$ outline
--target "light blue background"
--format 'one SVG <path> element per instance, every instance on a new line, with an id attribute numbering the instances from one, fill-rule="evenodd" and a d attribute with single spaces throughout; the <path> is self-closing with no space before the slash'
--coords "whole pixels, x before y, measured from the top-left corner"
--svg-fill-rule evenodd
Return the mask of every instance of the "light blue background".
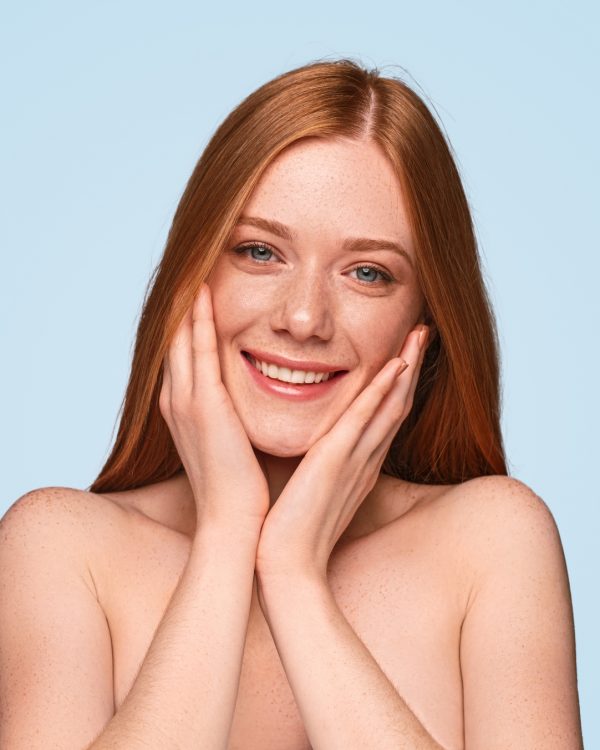
<path id="1" fill-rule="evenodd" d="M 347 2 L 217 4 L 217 9 L 193 2 L 5 2 L 0 18 L 1 108 L 0 293 L 2 426 L 0 515 L 25 491 L 45 485 L 88 486 L 102 466 L 127 380 L 133 337 L 146 283 L 162 251 L 170 221 L 189 174 L 216 126 L 245 95 L 277 74 L 319 57 L 352 56 L 372 66 L 401 65 L 406 79 L 436 108 L 454 147 L 478 231 L 486 276 L 497 314 L 503 358 L 505 439 L 512 474 L 530 485 L 550 506 L 561 533 L 570 575 L 575 614 L 580 695 L 586 746 L 600 746 L 600 728 L 591 704 L 598 667 L 598 503 L 599 342 L 598 111 L 598 14 L 592 2 L 373 2 L 354 8 Z"/>

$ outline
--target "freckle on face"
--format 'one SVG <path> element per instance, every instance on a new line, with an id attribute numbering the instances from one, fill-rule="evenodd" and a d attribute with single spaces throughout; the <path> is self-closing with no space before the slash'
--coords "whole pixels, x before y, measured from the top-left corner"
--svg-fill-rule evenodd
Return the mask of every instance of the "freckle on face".
<path id="1" fill-rule="evenodd" d="M 337 141 L 309 138 L 287 148 L 266 170 L 241 214 L 274 220 L 290 228 L 295 237 L 291 242 L 255 226 L 239 225 L 208 279 L 212 290 L 222 378 L 254 447 L 274 455 L 301 455 L 334 424 L 351 402 L 388 360 L 398 354 L 405 339 L 417 321 L 424 301 L 413 270 L 407 262 L 391 250 L 340 252 L 342 240 L 349 237 L 383 238 L 401 244 L 414 259 L 414 250 L 400 185 L 389 161 L 373 142 Z M 253 348 L 295 359 L 341 364 L 350 371 L 337 388 L 324 397 L 295 403 L 260 391 L 250 379 L 240 351 Z M 353 272 L 362 262 L 387 269 L 397 281 L 389 286 L 364 286 Z M 246 255 L 234 254 L 232 248 L 251 241 L 266 243 L 274 252 L 263 266 Z"/>

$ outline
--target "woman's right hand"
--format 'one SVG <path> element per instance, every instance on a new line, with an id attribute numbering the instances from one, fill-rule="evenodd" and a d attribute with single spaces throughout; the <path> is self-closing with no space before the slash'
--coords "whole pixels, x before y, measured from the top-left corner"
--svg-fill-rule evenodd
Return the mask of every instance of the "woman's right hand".
<path id="1" fill-rule="evenodd" d="M 176 332 L 163 363 L 163 382 L 159 398 L 159 409 L 168 426 L 192 488 L 196 504 L 197 526 L 211 524 L 233 531 L 243 528 L 257 534 L 269 509 L 269 493 L 267 481 L 221 377 L 210 290 L 205 282 Z"/>

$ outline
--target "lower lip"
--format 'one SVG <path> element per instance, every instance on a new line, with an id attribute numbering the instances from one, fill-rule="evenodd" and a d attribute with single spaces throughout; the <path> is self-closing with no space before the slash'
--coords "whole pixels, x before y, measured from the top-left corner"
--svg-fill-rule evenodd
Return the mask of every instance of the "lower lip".
<path id="1" fill-rule="evenodd" d="M 245 355 L 241 353 L 241 356 L 251 376 L 256 384 L 264 391 L 294 401 L 303 401 L 318 398 L 332 392 L 344 378 L 347 372 L 340 373 L 324 382 L 309 384 L 297 384 L 287 383 L 265 376 L 249 361 Z"/>

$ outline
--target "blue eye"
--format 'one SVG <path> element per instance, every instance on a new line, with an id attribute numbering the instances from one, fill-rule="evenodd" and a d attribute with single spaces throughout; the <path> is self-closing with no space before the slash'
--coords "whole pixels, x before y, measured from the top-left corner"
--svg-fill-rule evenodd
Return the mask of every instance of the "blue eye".
<path id="1" fill-rule="evenodd" d="M 268 245 L 258 242 L 248 242 L 233 249 L 235 253 L 257 263 L 266 263 L 276 256 L 274 252 Z M 353 272 L 366 272 L 367 277 L 356 277 L 358 281 L 364 285 L 368 285 L 375 286 L 379 283 L 386 285 L 393 282 L 393 278 L 377 266 L 368 264 L 363 264 L 351 270 Z"/>
<path id="2" fill-rule="evenodd" d="M 372 275 L 370 278 L 362 278 L 358 277 L 357 281 L 358 280 L 369 285 L 374 285 L 370 282 L 376 282 L 377 280 L 376 276 L 378 273 L 384 283 L 392 283 L 392 277 L 377 267 L 370 265 L 361 265 L 352 270 L 358 272 L 363 271 L 367 271 L 375 275 L 375 279 Z"/>
<path id="3" fill-rule="evenodd" d="M 270 260 L 270 256 L 266 258 L 266 255 L 273 255 L 273 251 L 266 245 L 259 243 L 249 243 L 235 248 L 236 254 L 245 255 L 253 260 L 258 262 Z M 249 257 L 246 253 L 247 250 L 256 250 L 260 252 L 255 255 L 252 251 Z"/>

